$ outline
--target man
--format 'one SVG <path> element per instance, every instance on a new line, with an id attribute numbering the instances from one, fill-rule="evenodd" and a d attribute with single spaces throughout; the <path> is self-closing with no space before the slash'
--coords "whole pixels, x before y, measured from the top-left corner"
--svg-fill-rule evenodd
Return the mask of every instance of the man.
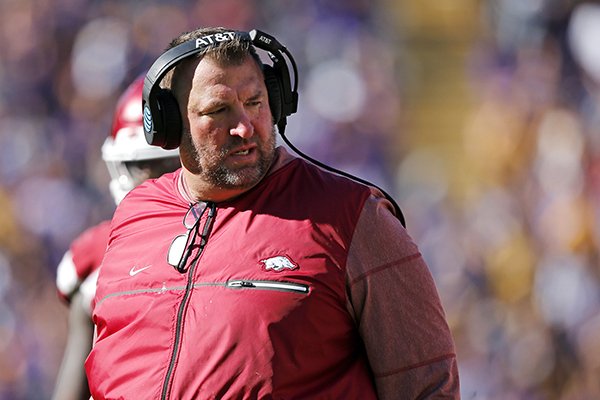
<path id="1" fill-rule="evenodd" d="M 110 231 L 110 221 L 105 221 L 87 229 L 74 240 L 58 265 L 56 282 L 59 296 L 69 305 L 68 325 L 69 329 L 66 347 L 53 395 L 55 400 L 89 399 L 89 392 L 84 367 L 84 362 L 92 346 L 93 336 L 93 324 L 91 318 L 92 300 L 94 296 L 98 269 L 102 260 Z M 146 179 L 158 177 L 164 173 L 173 171 L 180 166 L 177 150 L 165 150 L 147 144 L 143 134 L 141 104 L 144 77 L 140 76 L 123 93 L 118 100 L 114 114 L 110 135 L 104 142 L 102 149 L 102 156 L 107 165 L 111 178 L 109 189 L 117 205 L 129 191 Z"/>
<path id="2" fill-rule="evenodd" d="M 274 38 L 253 30 L 250 34 L 210 28 L 183 34 L 172 42 L 170 49 L 149 69 L 144 88 L 146 139 L 167 148 L 180 143 L 181 170 L 135 188 L 117 209 L 98 284 L 94 314 L 99 336 L 85 364 L 92 394 L 95 400 L 119 398 L 204 399 L 338 399 L 459 398 L 459 385 L 454 345 L 432 277 L 418 250 L 397 217 L 391 204 L 378 190 L 325 171 L 276 147 L 274 123 L 281 129 L 295 107 L 289 107 L 289 81 L 273 86 L 273 69 L 262 65 L 254 47 L 264 45 L 273 57 L 276 79 L 281 71 L 280 46 Z M 163 88 L 155 87 L 163 76 Z"/>

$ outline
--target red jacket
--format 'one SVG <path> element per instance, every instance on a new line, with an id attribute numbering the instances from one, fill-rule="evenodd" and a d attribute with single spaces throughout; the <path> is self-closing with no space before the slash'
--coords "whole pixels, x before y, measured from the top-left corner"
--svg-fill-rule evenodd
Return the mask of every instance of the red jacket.
<path id="1" fill-rule="evenodd" d="M 399 341 L 396 336 L 372 338 L 373 332 L 361 319 L 374 313 L 375 308 L 390 308 L 385 312 L 402 319 L 402 307 L 415 307 L 395 302 L 395 294 L 369 293 L 370 277 L 348 274 L 347 265 L 355 231 L 367 201 L 372 197 L 369 188 L 322 171 L 297 158 L 273 172 L 258 185 L 235 200 L 218 204 L 211 222 L 206 212 L 200 223 L 200 230 L 208 223 L 211 228 L 200 255 L 184 274 L 179 272 L 165 262 L 172 239 L 186 231 L 181 221 L 189 205 L 178 189 L 179 172 L 145 183 L 130 193 L 117 209 L 112 224 L 112 233 L 99 278 L 94 316 L 99 336 L 86 364 L 92 395 L 97 400 L 106 398 L 145 399 L 205 399 L 376 398 L 376 390 L 382 396 L 399 382 L 395 374 L 409 382 L 420 376 L 412 375 L 415 364 L 429 366 L 430 382 L 419 382 L 421 386 L 457 393 L 458 384 L 452 342 L 430 275 L 419 267 L 428 291 L 417 295 L 426 296 L 418 317 L 425 333 L 415 331 L 410 334 L 432 337 L 424 348 L 415 349 L 418 360 L 401 347 L 387 349 Z M 413 245 L 399 245 L 396 257 L 421 258 Z M 373 329 L 390 335 L 389 327 L 377 327 L 374 321 Z M 387 304 L 370 303 L 369 297 L 385 299 Z M 372 264 L 369 268 L 388 270 L 387 266 Z M 408 325 L 412 320 L 402 320 L 399 325 Z"/>

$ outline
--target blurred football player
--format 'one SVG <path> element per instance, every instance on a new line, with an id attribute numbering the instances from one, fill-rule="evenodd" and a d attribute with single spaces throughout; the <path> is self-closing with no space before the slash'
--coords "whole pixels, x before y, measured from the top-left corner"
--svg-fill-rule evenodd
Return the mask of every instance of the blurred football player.
<path id="1" fill-rule="evenodd" d="M 94 329 L 91 318 L 92 302 L 95 293 L 98 270 L 108 241 L 110 221 L 107 220 L 87 229 L 74 240 L 58 265 L 56 281 L 59 296 L 69 305 L 68 334 L 64 355 L 52 398 L 57 400 L 86 399 L 90 396 L 83 364 L 92 346 Z M 129 191 L 147 179 L 156 178 L 167 172 L 173 171 L 180 167 L 179 150 L 167 150 L 147 144 L 142 127 L 142 94 L 144 75 L 138 78 L 126 89 L 117 102 L 110 134 L 102 146 L 102 157 L 106 164 L 111 178 L 109 186 L 110 192 L 117 205 L 126 196 Z"/>

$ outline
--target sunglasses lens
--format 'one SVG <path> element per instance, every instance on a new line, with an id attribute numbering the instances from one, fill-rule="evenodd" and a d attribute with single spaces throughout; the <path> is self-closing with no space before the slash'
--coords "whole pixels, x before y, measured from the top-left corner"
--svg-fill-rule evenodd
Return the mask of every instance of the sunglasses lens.
<path id="1" fill-rule="evenodd" d="M 184 217 L 183 223 L 186 229 L 191 229 L 201 216 L 206 209 L 207 204 L 203 202 L 199 202 L 192 205 Z"/>
<path id="2" fill-rule="evenodd" d="M 174 267 L 177 267 L 183 256 L 185 251 L 188 239 L 189 233 L 179 235 L 174 238 L 169 248 L 167 256 L 167 263 Z"/>

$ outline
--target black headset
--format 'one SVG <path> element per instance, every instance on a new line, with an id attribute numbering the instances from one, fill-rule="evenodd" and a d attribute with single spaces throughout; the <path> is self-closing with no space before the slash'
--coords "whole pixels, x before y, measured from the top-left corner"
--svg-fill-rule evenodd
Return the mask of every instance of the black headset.
<path id="1" fill-rule="evenodd" d="M 168 50 L 157 59 L 150 68 L 144 81 L 143 94 L 143 121 L 145 137 L 149 144 L 159 146 L 165 149 L 173 149 L 179 147 L 182 131 L 181 116 L 177 102 L 170 90 L 161 88 L 159 84 L 163 77 L 183 59 L 202 52 L 209 48 L 237 38 L 248 42 L 255 47 L 266 51 L 274 65 L 263 64 L 263 69 L 270 107 L 274 122 L 278 127 L 280 132 L 284 131 L 288 116 L 297 111 L 298 97 L 297 68 L 294 60 L 290 53 L 273 37 L 256 29 L 249 32 L 230 31 L 211 34 L 187 41 Z M 294 85 L 292 89 L 290 73 L 283 56 L 284 52 L 289 59 L 294 71 Z"/>
<path id="2" fill-rule="evenodd" d="M 182 133 L 182 125 L 181 116 L 177 101 L 171 91 L 160 87 L 160 82 L 168 72 L 184 59 L 236 38 L 247 41 L 256 48 L 266 51 L 273 64 L 262 64 L 267 89 L 270 109 L 275 123 L 283 140 L 293 151 L 314 164 L 331 172 L 379 189 L 395 208 L 397 218 L 405 226 L 405 219 L 400 208 L 393 198 L 382 189 L 372 183 L 322 163 L 308 156 L 295 147 L 284 134 L 288 117 L 297 111 L 298 101 L 298 73 L 296 64 L 290 52 L 272 36 L 255 29 L 249 32 L 237 31 L 230 31 L 211 34 L 187 41 L 168 50 L 159 57 L 149 69 L 144 80 L 143 95 L 143 125 L 146 141 L 151 145 L 159 146 L 165 149 L 173 149 L 179 146 Z M 288 58 L 294 73 L 293 87 L 288 67 L 283 54 Z"/>

